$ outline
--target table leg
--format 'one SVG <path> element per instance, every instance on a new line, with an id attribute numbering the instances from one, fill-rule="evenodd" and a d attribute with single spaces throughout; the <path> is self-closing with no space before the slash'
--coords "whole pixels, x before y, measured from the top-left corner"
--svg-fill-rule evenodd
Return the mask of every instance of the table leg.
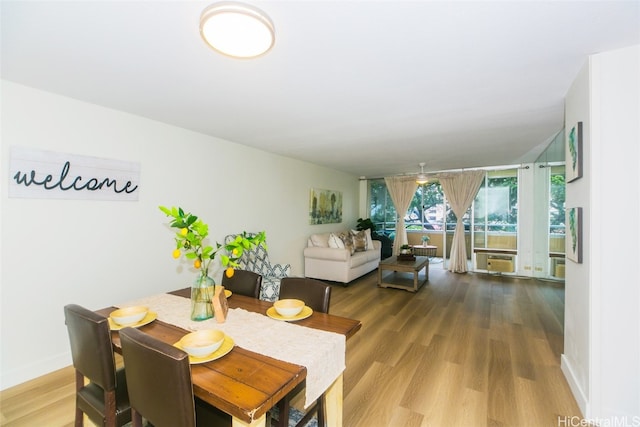
<path id="1" fill-rule="evenodd" d="M 267 426 L 266 421 L 266 414 L 264 414 L 259 418 L 257 419 L 252 422 L 248 423 L 234 417 L 232 419 L 232 427 L 265 427 Z"/>
<path id="2" fill-rule="evenodd" d="M 327 426 L 336 427 L 343 427 L 343 374 L 340 375 L 329 388 L 325 391 L 326 424 Z"/>

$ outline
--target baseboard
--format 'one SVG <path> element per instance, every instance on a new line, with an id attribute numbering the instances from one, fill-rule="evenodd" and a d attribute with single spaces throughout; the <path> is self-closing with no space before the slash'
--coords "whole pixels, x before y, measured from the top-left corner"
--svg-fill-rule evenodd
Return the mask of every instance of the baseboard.
<path id="1" fill-rule="evenodd" d="M 563 353 L 561 356 L 561 369 L 566 379 L 574 397 L 579 408 L 582 414 L 583 418 L 588 417 L 590 413 L 589 408 L 589 402 L 588 398 L 583 391 L 579 384 L 572 368 L 568 359 L 567 359 Z"/>
<path id="2" fill-rule="evenodd" d="M 71 365 L 72 361 L 70 351 L 68 352 L 47 358 L 26 366 L 22 366 L 20 369 L 9 372 L 2 372 L 0 376 L 0 390 L 4 390 L 58 370 Z"/>

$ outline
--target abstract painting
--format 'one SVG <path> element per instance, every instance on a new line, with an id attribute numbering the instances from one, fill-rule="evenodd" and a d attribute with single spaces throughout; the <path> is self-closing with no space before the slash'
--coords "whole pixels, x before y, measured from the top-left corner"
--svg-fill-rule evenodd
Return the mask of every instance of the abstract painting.
<path id="1" fill-rule="evenodd" d="M 582 167 L 583 169 L 582 161 L 583 129 L 582 122 L 579 122 L 570 129 L 567 135 L 566 152 L 565 158 L 566 166 L 566 183 L 571 182 L 582 177 Z"/>
<path id="2" fill-rule="evenodd" d="M 313 225 L 317 224 L 342 223 L 342 192 L 338 191 L 312 188 L 310 192 L 309 215 L 309 223 Z"/>
<path id="3" fill-rule="evenodd" d="M 568 208 L 566 211 L 566 221 L 567 227 L 566 246 L 565 250 L 567 258 L 577 263 L 582 263 L 582 208 L 578 207 L 573 208 Z"/>

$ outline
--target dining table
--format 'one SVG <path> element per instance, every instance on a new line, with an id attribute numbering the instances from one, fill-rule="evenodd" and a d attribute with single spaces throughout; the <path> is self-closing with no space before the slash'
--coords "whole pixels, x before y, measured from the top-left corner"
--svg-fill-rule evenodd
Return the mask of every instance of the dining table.
<path id="1" fill-rule="evenodd" d="M 232 416 L 232 427 L 248 426 L 253 427 L 270 425 L 270 421 L 267 416 L 269 410 L 297 386 L 307 380 L 307 367 L 301 364 L 293 363 L 266 355 L 259 351 L 254 351 L 235 344 L 231 351 L 218 359 L 203 363 L 193 364 L 191 371 L 194 396 Z M 359 331 L 362 325 L 359 320 L 314 311 L 309 317 L 287 323 L 317 331 L 323 331 L 343 336 L 346 341 Z M 341 427 L 343 422 L 343 369 L 324 391 L 327 426 Z M 167 321 L 161 316 L 153 321 L 137 327 L 142 331 L 164 342 L 175 344 L 186 334 L 191 331 Z M 227 300 L 230 317 L 236 308 L 248 313 L 258 313 L 267 317 L 267 311 L 273 306 L 273 302 L 261 300 L 233 293 Z M 191 287 L 165 293 L 169 295 L 189 299 L 191 295 Z M 115 352 L 122 353 L 118 330 L 112 330 L 112 341 Z M 96 311 L 106 317 L 119 307 L 111 306 Z M 280 321 L 269 319 L 274 322 Z"/>

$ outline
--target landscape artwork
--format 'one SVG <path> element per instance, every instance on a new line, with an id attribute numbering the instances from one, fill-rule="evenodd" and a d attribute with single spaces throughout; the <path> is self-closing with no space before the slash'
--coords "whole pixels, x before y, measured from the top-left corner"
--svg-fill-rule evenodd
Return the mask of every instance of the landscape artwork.
<path id="1" fill-rule="evenodd" d="M 567 259 L 569 259 L 577 263 L 582 263 L 582 208 L 578 207 L 567 209 L 566 214 L 567 233 L 566 240 L 566 248 L 565 250 Z"/>
<path id="2" fill-rule="evenodd" d="M 566 166 L 566 183 L 571 182 L 582 177 L 582 153 L 583 135 L 582 122 L 579 122 L 570 129 L 567 135 L 566 152 L 565 158 Z"/>
<path id="3" fill-rule="evenodd" d="M 342 223 L 342 192 L 338 191 L 312 188 L 310 192 L 309 217 L 309 223 L 313 225 L 317 224 Z"/>

